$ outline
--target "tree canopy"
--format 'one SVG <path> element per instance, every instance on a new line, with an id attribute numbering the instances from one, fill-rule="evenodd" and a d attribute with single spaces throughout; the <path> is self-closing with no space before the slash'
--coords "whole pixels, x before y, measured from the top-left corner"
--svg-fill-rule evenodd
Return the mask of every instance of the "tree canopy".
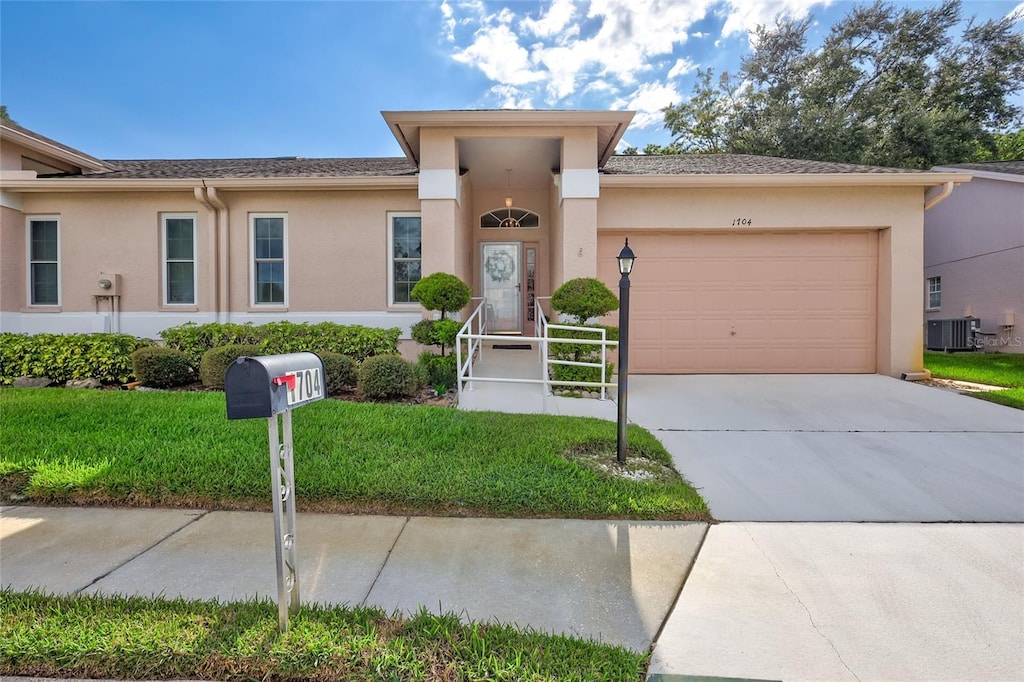
<path id="1" fill-rule="evenodd" d="M 946 0 L 928 8 L 895 7 L 879 0 L 875 4 L 855 7 L 832 26 L 819 49 L 807 50 L 811 19 L 778 21 L 774 27 L 758 27 L 753 37 L 753 48 L 735 75 L 701 69 L 689 100 L 664 108 L 664 122 L 675 138 L 666 148 L 651 144 L 644 150 L 661 153 L 696 152 L 744 153 L 875 165 L 926 168 L 939 164 L 1002 158 L 1020 151 L 1021 108 L 1011 98 L 1024 88 L 1024 39 L 1011 16 L 979 23 L 973 18 L 963 24 L 960 0 Z"/>

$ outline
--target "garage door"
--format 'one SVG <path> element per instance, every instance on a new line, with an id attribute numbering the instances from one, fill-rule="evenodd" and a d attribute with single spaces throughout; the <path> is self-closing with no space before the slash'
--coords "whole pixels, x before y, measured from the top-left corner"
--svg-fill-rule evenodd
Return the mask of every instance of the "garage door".
<path id="1" fill-rule="evenodd" d="M 599 232 L 599 277 L 616 293 L 619 277 L 614 259 L 627 235 L 637 258 L 631 279 L 630 372 L 641 373 L 871 373 L 875 371 L 878 232 L 874 231 L 726 232 L 603 232 Z"/>

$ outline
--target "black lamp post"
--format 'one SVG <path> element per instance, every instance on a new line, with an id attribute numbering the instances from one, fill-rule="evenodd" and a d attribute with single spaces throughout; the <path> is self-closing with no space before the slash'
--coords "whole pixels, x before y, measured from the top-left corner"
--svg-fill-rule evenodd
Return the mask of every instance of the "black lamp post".
<path id="1" fill-rule="evenodd" d="M 629 247 L 627 238 L 624 246 L 617 257 L 620 275 L 619 290 L 619 335 L 618 358 L 618 393 L 617 442 L 617 461 L 621 464 L 626 463 L 627 437 L 627 392 L 628 370 L 628 339 L 630 275 L 635 258 L 633 251 Z"/>

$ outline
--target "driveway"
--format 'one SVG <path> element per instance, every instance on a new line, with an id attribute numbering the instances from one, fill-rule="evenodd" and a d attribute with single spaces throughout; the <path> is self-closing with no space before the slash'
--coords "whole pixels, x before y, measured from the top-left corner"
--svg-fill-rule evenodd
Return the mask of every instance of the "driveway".
<path id="1" fill-rule="evenodd" d="M 642 376 L 630 377 L 629 418 L 658 436 L 673 456 L 677 468 L 702 492 L 715 519 L 732 521 L 955 521 L 1024 522 L 1024 412 L 946 391 L 878 375 L 720 375 Z"/>

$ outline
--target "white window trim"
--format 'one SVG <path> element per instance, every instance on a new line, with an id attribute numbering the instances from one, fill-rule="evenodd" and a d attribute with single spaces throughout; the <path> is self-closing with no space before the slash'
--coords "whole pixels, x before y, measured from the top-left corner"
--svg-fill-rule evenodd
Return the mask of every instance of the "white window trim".
<path id="1" fill-rule="evenodd" d="M 942 292 L 941 283 L 941 276 L 926 277 L 926 288 L 925 292 L 926 296 L 926 311 L 936 311 L 941 309 L 941 296 Z M 939 305 L 933 306 L 931 304 L 932 293 L 937 293 L 939 296 Z M 937 280 L 939 286 L 935 292 L 932 291 L 932 282 Z"/>
<path id="2" fill-rule="evenodd" d="M 249 302 L 251 308 L 268 309 L 288 309 L 290 296 L 289 273 L 289 264 L 288 213 L 249 213 Z M 283 222 L 283 254 L 284 276 L 284 303 L 257 303 L 256 296 L 255 218 L 281 218 Z"/>
<path id="3" fill-rule="evenodd" d="M 161 241 L 163 305 L 169 307 L 195 307 L 198 303 L 199 298 L 198 283 L 198 253 L 197 235 L 198 218 L 196 213 L 167 213 L 161 215 Z M 169 260 L 167 246 L 167 223 L 168 219 L 190 219 L 192 223 L 192 239 L 193 247 L 192 251 L 193 277 L 193 292 L 194 300 L 190 303 L 173 303 L 169 301 L 168 272 L 168 266 Z"/>
<path id="4" fill-rule="evenodd" d="M 39 309 L 58 309 L 62 304 L 62 233 L 60 215 L 31 215 L 26 217 L 26 301 L 28 307 Z M 32 283 L 32 222 L 57 221 L 57 302 L 53 304 L 37 304 L 32 302 L 32 295 L 33 291 Z"/>
<path id="5" fill-rule="evenodd" d="M 395 308 L 411 309 L 418 308 L 420 304 L 416 302 L 395 302 L 394 297 L 394 238 L 393 234 L 394 218 L 416 217 L 421 219 L 421 254 L 420 259 L 422 276 L 422 247 L 423 243 L 422 216 L 420 212 L 387 212 L 387 256 L 388 260 L 387 285 L 387 295 L 388 307 Z"/>

